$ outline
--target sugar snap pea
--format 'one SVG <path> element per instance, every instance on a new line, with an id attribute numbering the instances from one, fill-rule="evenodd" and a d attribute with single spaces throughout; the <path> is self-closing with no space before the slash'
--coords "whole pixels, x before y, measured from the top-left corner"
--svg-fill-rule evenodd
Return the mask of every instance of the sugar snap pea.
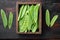
<path id="1" fill-rule="evenodd" d="M 31 25 L 33 24 L 33 17 L 32 13 L 33 15 L 34 6 L 32 5 L 30 6 L 28 6 L 28 10 L 26 11 L 28 14 L 29 18 L 29 22 L 28 26 L 29 24 L 28 31 L 32 30 L 31 29 Z"/>
<path id="2" fill-rule="evenodd" d="M 38 23 L 38 9 L 39 11 L 40 4 L 36 4 L 34 7 L 34 11 L 33 9 L 34 12 L 33 12 L 34 24 L 36 26 L 31 26 L 33 27 L 32 32 L 36 32 L 37 28 L 38 28 L 37 23 L 38 25 L 37 21 Z"/>
<path id="3" fill-rule="evenodd" d="M 21 19 L 25 14 L 27 9 L 27 5 L 25 5 L 22 12 Z"/>
<path id="4" fill-rule="evenodd" d="M 52 27 L 57 19 L 58 17 L 58 15 L 55 15 L 52 19 L 50 25 L 50 27 Z"/>
<path id="5" fill-rule="evenodd" d="M 28 11 L 30 17 L 33 22 L 33 16 L 34 10 L 33 12 L 34 8 L 34 7 L 35 6 L 31 5 Z"/>
<path id="6" fill-rule="evenodd" d="M 11 12 L 10 11 L 8 23 L 9 29 L 12 27 L 13 19 L 13 13 Z"/>
<path id="7" fill-rule="evenodd" d="M 37 23 L 35 23 L 33 28 L 32 31 L 32 32 L 36 32 L 36 31 L 38 27 L 37 28 Z"/>
<path id="8" fill-rule="evenodd" d="M 19 32 L 22 32 L 22 29 L 21 29 L 24 22 L 24 18 L 22 19 L 20 19 L 19 22 Z"/>
<path id="9" fill-rule="evenodd" d="M 5 13 L 3 9 L 1 9 L 1 15 L 4 27 L 5 29 L 7 26 L 7 18 Z"/>
<path id="10" fill-rule="evenodd" d="M 40 5 L 41 4 L 36 4 L 36 6 L 34 8 L 34 16 L 33 14 L 34 18 L 34 21 L 37 22 L 38 16 L 38 12 Z"/>
<path id="11" fill-rule="evenodd" d="M 47 8 L 46 13 L 46 23 L 49 28 L 50 25 L 50 14 Z"/>
<path id="12" fill-rule="evenodd" d="M 18 20 L 18 22 L 21 16 L 23 11 L 24 5 L 22 5 L 19 12 Z"/>
<path id="13" fill-rule="evenodd" d="M 26 32 L 29 26 L 30 26 L 29 21 L 29 16 L 27 14 L 25 17 L 24 15 L 24 20 L 22 26 L 20 26 L 20 32 Z"/>

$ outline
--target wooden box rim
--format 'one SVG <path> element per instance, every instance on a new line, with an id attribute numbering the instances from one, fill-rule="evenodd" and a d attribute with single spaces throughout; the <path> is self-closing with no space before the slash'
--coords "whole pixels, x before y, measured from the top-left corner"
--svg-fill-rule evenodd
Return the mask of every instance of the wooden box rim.
<path id="1" fill-rule="evenodd" d="M 16 2 L 16 33 L 19 34 L 41 34 L 42 32 L 42 6 L 41 2 Z M 27 33 L 23 32 L 18 32 L 18 20 L 17 22 L 18 14 L 18 5 L 22 5 L 23 4 L 40 4 L 39 13 L 39 32 L 33 32 L 35 33 L 31 32 L 25 32 Z"/>

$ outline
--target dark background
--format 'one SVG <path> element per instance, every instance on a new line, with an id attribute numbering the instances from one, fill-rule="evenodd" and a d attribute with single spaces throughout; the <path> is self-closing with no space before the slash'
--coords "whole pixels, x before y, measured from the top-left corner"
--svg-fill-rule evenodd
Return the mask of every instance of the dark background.
<path id="1" fill-rule="evenodd" d="M 19 38 L 25 39 L 23 38 L 27 39 L 25 38 L 30 39 L 34 39 L 32 38 L 36 39 L 40 39 L 51 38 L 60 38 L 60 3 L 59 4 L 60 1 L 58 0 L 41 0 L 43 1 L 39 0 L 3 0 L 5 1 L 1 0 L 0 1 L 0 9 L 4 9 L 6 12 L 8 17 L 8 15 L 11 10 L 14 14 L 13 26 L 12 27 L 9 31 L 8 27 L 7 29 L 4 29 L 1 17 L 1 14 L 0 17 L 0 39 L 21 39 Z M 20 35 L 16 34 L 16 24 L 15 26 L 16 20 L 16 3 L 17 1 L 24 2 L 42 2 L 42 34 L 40 35 L 25 35 L 27 34 L 23 35 L 22 34 Z M 47 27 L 45 21 L 45 13 L 46 9 L 50 9 L 49 10 L 51 14 L 51 19 L 54 15 L 58 14 L 56 15 L 59 15 L 59 16 L 55 24 L 52 28 Z"/>

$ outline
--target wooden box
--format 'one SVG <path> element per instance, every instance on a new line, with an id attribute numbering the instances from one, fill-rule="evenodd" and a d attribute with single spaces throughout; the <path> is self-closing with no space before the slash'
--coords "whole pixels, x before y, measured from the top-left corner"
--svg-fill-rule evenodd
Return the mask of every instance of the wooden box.
<path id="1" fill-rule="evenodd" d="M 41 34 L 42 30 L 42 7 L 41 2 L 16 2 L 16 33 L 19 34 Z M 39 10 L 38 13 L 39 17 L 38 15 L 39 23 L 38 31 L 34 32 L 35 33 L 31 32 L 19 32 L 18 29 L 18 17 L 19 5 L 24 5 L 22 4 L 27 4 L 31 5 L 34 4 L 32 5 L 36 4 L 40 4 Z"/>

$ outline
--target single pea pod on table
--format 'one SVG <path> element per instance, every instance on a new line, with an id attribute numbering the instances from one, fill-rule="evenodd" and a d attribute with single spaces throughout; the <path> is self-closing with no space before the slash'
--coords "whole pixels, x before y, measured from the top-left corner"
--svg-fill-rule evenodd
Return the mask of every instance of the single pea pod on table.
<path id="1" fill-rule="evenodd" d="M 8 23 L 8 28 L 11 29 L 13 21 L 13 13 L 11 12 L 10 11 Z"/>
<path id="2" fill-rule="evenodd" d="M 50 25 L 50 27 L 52 27 L 57 19 L 58 19 L 58 15 L 55 15 L 52 19 Z"/>
<path id="3" fill-rule="evenodd" d="M 49 28 L 50 24 L 50 14 L 48 8 L 46 11 L 46 18 L 45 16 L 46 23 Z"/>
<path id="4" fill-rule="evenodd" d="M 5 12 L 2 8 L 1 10 L 1 15 L 4 27 L 5 29 L 7 26 L 7 17 Z"/>

